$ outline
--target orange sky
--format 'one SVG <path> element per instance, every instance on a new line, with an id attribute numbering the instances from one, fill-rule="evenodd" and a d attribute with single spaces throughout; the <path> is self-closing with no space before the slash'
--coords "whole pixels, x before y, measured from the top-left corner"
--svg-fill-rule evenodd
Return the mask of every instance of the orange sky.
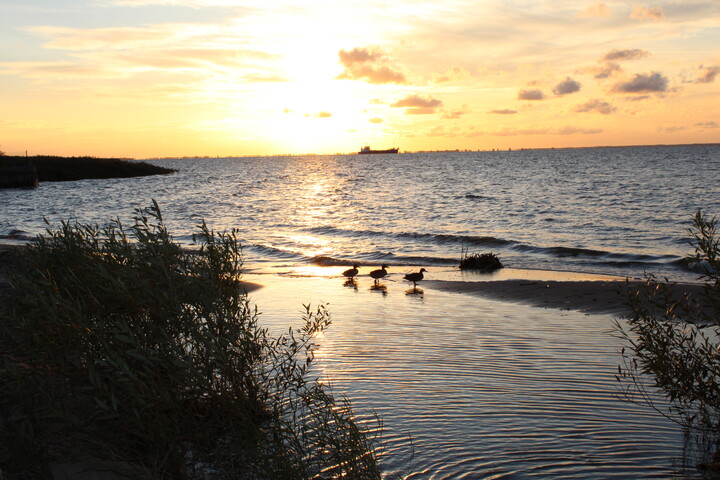
<path id="1" fill-rule="evenodd" d="M 4 0 L 0 6 L 0 100 L 4 114 L 0 120 L 0 151 L 14 153 L 137 157 L 213 155 L 252 155 L 354 152 L 366 143 L 376 148 L 399 147 L 403 150 L 516 148 L 720 142 L 720 1 L 576 2 L 501 0 L 474 1 L 282 0 Z"/>

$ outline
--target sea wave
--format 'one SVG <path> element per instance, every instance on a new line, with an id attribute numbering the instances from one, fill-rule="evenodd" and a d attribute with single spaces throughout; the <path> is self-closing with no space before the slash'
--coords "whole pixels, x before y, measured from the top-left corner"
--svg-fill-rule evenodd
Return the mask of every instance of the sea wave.
<path id="1" fill-rule="evenodd" d="M 352 238 L 361 237 L 361 238 L 368 237 L 376 238 L 381 237 L 408 240 L 416 240 L 423 241 L 440 245 L 451 244 L 477 246 L 506 246 L 515 244 L 516 242 L 506 239 L 489 236 L 426 233 L 410 232 L 389 232 L 369 229 L 361 230 L 346 229 L 330 226 L 324 226 L 320 227 L 312 227 L 305 230 L 311 233 L 325 235 L 348 237 Z"/>

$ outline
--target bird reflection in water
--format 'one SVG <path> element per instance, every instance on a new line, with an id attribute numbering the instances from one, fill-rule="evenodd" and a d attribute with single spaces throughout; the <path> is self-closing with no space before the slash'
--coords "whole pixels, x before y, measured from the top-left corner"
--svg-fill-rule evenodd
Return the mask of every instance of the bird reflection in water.
<path id="1" fill-rule="evenodd" d="M 358 289 L 358 285 L 355 279 L 353 278 L 349 278 L 344 281 L 343 286 L 345 287 L 352 288 L 357 291 Z"/>
<path id="2" fill-rule="evenodd" d="M 370 288 L 371 291 L 380 292 L 384 296 L 388 295 L 387 294 L 387 286 L 383 284 L 378 283 L 374 283 Z"/>
<path id="3" fill-rule="evenodd" d="M 420 288 L 414 287 L 410 289 L 409 289 L 404 293 L 407 295 L 414 295 L 420 297 L 424 296 L 424 290 Z"/>

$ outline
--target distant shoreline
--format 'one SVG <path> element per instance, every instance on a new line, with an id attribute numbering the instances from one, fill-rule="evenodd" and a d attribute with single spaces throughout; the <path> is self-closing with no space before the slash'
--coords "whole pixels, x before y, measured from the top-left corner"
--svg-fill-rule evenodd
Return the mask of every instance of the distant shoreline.
<path id="1" fill-rule="evenodd" d="M 25 165 L 27 170 L 35 175 L 35 185 L 39 182 L 57 182 L 90 179 L 128 178 L 176 173 L 176 170 L 155 165 L 140 161 L 130 159 L 87 157 L 68 157 L 39 155 L 35 156 L 14 156 L 2 155 L 0 159 L 0 176 L 4 167 L 11 168 Z"/>
<path id="2" fill-rule="evenodd" d="M 486 153 L 503 152 L 570 150 L 637 148 L 687 147 L 690 146 L 720 146 L 720 142 L 708 143 L 668 144 L 624 145 L 600 145 L 580 147 L 567 146 L 565 147 L 530 147 L 483 149 L 450 149 L 428 150 L 408 150 L 400 151 L 399 154 L 434 153 L 455 153 L 482 152 Z M 158 156 L 137 158 L 131 159 L 138 161 L 165 160 L 221 159 L 260 158 L 288 157 L 331 156 L 350 155 L 354 156 L 359 154 L 355 151 L 350 152 L 320 153 L 284 153 L 248 155 L 207 155 L 173 156 Z"/>

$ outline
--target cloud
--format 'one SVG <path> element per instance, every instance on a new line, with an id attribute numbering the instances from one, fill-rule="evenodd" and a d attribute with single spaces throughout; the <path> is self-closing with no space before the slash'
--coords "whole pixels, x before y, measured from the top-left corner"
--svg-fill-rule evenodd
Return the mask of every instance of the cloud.
<path id="1" fill-rule="evenodd" d="M 442 101 L 431 97 L 427 98 L 424 98 L 417 95 L 410 95 L 390 105 L 391 107 L 400 108 L 407 108 L 406 113 L 409 114 L 430 114 L 435 113 L 436 110 L 443 105 Z"/>
<path id="2" fill-rule="evenodd" d="M 470 137 L 489 135 L 496 136 L 524 136 L 547 135 L 573 135 L 577 134 L 586 135 L 594 135 L 602 133 L 603 129 L 591 129 L 572 126 L 567 126 L 556 129 L 548 128 L 541 128 L 519 129 L 508 128 L 492 132 L 474 132 L 466 135 Z"/>
<path id="3" fill-rule="evenodd" d="M 341 63 L 346 69 L 336 78 L 340 79 L 359 80 L 364 80 L 372 84 L 385 84 L 389 83 L 406 84 L 407 80 L 404 74 L 384 64 L 385 58 L 383 54 L 379 51 L 366 48 L 355 48 L 349 51 L 340 50 L 338 55 Z"/>
<path id="4" fill-rule="evenodd" d="M 716 129 L 720 128 L 720 123 L 719 123 L 715 121 L 709 121 L 707 122 L 703 122 L 694 124 L 695 128 L 696 127 L 707 129 Z"/>
<path id="5" fill-rule="evenodd" d="M 36 79 L 74 79 L 91 77 L 94 78 L 114 78 L 116 75 L 100 67 L 96 67 L 62 61 L 58 62 L 4 62 L 0 63 L 0 74 L 7 74 Z"/>
<path id="6" fill-rule="evenodd" d="M 531 90 L 521 90 L 518 94 L 518 100 L 543 100 L 546 98 L 544 93 L 538 89 L 533 89 Z"/>
<path id="7" fill-rule="evenodd" d="M 383 123 L 383 119 L 378 117 L 372 117 L 374 118 L 370 118 L 369 121 L 370 123 L 377 124 Z"/>
<path id="8" fill-rule="evenodd" d="M 607 62 L 611 61 L 626 60 L 633 60 L 649 56 L 649 52 L 644 50 L 638 49 L 626 49 L 622 50 L 614 49 L 607 53 L 601 60 Z"/>
<path id="9" fill-rule="evenodd" d="M 456 82 L 465 81 L 472 78 L 472 74 L 467 70 L 459 67 L 455 67 L 443 74 L 433 74 L 433 80 L 435 83 L 439 83 Z"/>
<path id="10" fill-rule="evenodd" d="M 328 118 L 332 117 L 332 114 L 328 112 L 324 111 L 321 111 L 313 115 L 317 118 Z"/>
<path id="11" fill-rule="evenodd" d="M 594 18 L 592 17 L 606 18 L 611 16 L 611 12 L 610 8 L 603 3 L 592 5 L 587 7 L 583 10 L 578 12 L 575 17 L 582 18 Z"/>
<path id="12" fill-rule="evenodd" d="M 666 17 L 661 7 L 653 6 L 655 7 L 649 7 L 639 6 L 634 8 L 629 17 L 631 19 L 643 21 L 657 21 Z"/>
<path id="13" fill-rule="evenodd" d="M 624 82 L 620 82 L 613 87 L 613 92 L 620 93 L 656 93 L 668 91 L 668 79 L 658 72 L 653 72 L 649 74 L 636 74 L 631 80 Z"/>
<path id="14" fill-rule="evenodd" d="M 720 73 L 720 66 L 713 66 L 705 67 L 701 66 L 701 71 L 702 69 L 701 76 L 695 81 L 698 83 L 712 83 Z"/>
<path id="15" fill-rule="evenodd" d="M 560 135 L 572 135 L 576 134 L 591 135 L 602 133 L 604 131 L 601 129 L 594 129 L 582 128 L 570 126 L 566 126 L 561 128 L 554 131 L 555 134 Z"/>
<path id="16" fill-rule="evenodd" d="M 686 126 L 672 126 L 668 127 L 659 127 L 658 130 L 661 133 L 675 133 L 684 131 L 688 130 Z"/>
<path id="17" fill-rule="evenodd" d="M 623 71 L 619 64 L 613 62 L 609 62 L 605 64 L 597 67 L 593 67 L 581 70 L 581 72 L 593 74 L 595 79 L 604 79 L 613 76 L 615 73 Z"/>
<path id="18" fill-rule="evenodd" d="M 568 77 L 564 81 L 560 83 L 553 89 L 553 93 L 557 96 L 561 96 L 577 92 L 581 89 L 581 84 L 574 80 Z"/>
<path id="19" fill-rule="evenodd" d="M 581 113 L 585 113 L 596 112 L 605 115 L 615 112 L 618 109 L 608 102 L 597 99 L 594 99 L 580 105 L 578 105 L 572 110 L 575 112 Z"/>
<path id="20" fill-rule="evenodd" d="M 467 105 L 463 105 L 461 110 L 450 111 L 443 114 L 442 118 L 445 119 L 458 119 L 469 112 L 469 109 Z"/>
<path id="21" fill-rule="evenodd" d="M 355 48 L 350 51 L 340 50 L 339 55 L 341 63 L 347 67 L 360 63 L 374 62 L 382 59 L 381 53 L 364 48 Z"/>
<path id="22" fill-rule="evenodd" d="M 637 49 L 613 49 L 602 57 L 599 61 L 602 65 L 581 70 L 581 72 L 593 74 L 596 79 L 604 79 L 612 77 L 617 73 L 624 71 L 617 62 L 622 61 L 634 60 L 646 57 L 650 55 L 648 51 Z"/>
<path id="23" fill-rule="evenodd" d="M 507 109 L 499 109 L 495 110 L 492 110 L 488 113 L 492 114 L 505 115 L 511 115 L 516 114 L 519 112 L 517 110 Z"/>

